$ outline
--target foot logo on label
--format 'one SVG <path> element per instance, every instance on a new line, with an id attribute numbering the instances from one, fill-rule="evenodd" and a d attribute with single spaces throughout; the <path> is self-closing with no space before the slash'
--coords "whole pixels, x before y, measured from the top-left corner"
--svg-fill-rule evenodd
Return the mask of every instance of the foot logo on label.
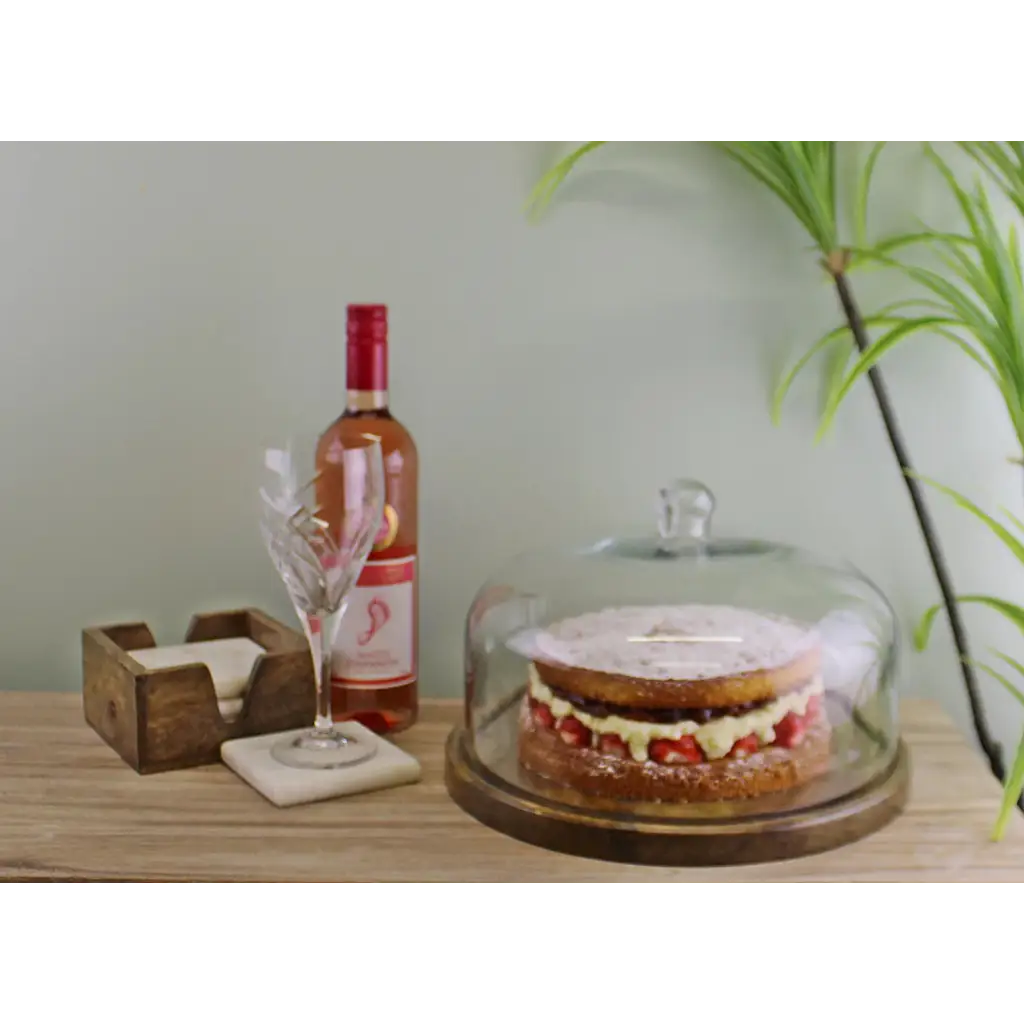
<path id="1" fill-rule="evenodd" d="M 366 646 L 390 618 L 390 610 L 386 602 L 378 597 L 374 597 L 367 606 L 370 620 L 370 627 L 358 635 L 357 642 L 360 646 Z"/>

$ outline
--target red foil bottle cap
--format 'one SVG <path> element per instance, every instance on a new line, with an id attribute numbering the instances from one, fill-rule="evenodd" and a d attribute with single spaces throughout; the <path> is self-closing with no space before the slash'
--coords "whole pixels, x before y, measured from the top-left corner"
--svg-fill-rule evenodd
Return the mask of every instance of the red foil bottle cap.
<path id="1" fill-rule="evenodd" d="M 373 391 L 386 391 L 388 386 L 387 371 L 387 337 L 388 329 L 387 306 L 379 304 L 352 304 L 347 307 L 347 380 L 346 385 L 349 390 Z"/>
<path id="2" fill-rule="evenodd" d="M 347 308 L 347 336 L 349 341 L 386 343 L 388 321 L 386 305 L 364 304 L 350 304 Z"/>

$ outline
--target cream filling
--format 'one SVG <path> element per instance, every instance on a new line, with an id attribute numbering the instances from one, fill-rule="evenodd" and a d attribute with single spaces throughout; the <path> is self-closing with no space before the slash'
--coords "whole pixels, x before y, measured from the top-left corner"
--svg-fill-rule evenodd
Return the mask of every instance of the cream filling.
<path id="1" fill-rule="evenodd" d="M 693 736 L 709 761 L 726 756 L 738 740 L 754 733 L 762 744 L 769 744 L 775 740 L 774 728 L 788 713 L 805 714 L 810 697 L 824 693 L 823 679 L 817 674 L 806 687 L 786 694 L 759 708 L 739 716 L 727 716 L 705 723 L 685 720 L 675 723 L 660 723 L 632 720 L 618 716 L 594 717 L 555 695 L 541 679 L 534 665 L 529 664 L 529 693 L 532 698 L 549 707 L 555 719 L 572 715 L 596 735 L 616 734 L 628 745 L 632 758 L 638 761 L 647 761 L 649 742 L 660 739 L 676 740 L 688 735 Z"/>

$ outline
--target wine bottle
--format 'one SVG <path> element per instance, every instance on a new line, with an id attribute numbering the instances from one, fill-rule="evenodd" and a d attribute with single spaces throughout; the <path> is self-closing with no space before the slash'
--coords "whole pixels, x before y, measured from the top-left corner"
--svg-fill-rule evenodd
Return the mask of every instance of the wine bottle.
<path id="1" fill-rule="evenodd" d="M 334 720 L 356 720 L 379 733 L 397 732 L 415 723 L 418 709 L 418 454 L 411 434 L 390 412 L 388 400 L 388 313 L 385 305 L 349 305 L 347 310 L 346 385 L 346 409 L 321 437 L 317 455 L 355 435 L 370 434 L 380 437 L 386 482 L 386 503 L 380 529 L 366 564 L 352 592 L 334 646 L 332 673 L 332 703 Z"/>

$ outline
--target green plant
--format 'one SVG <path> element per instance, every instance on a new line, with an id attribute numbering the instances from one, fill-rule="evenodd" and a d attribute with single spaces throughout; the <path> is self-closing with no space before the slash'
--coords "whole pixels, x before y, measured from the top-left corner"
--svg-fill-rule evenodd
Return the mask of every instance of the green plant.
<path id="1" fill-rule="evenodd" d="M 815 343 L 785 379 L 775 402 L 776 414 L 792 380 L 816 354 L 831 345 L 839 349 L 829 369 L 829 396 L 836 396 L 836 408 L 849 389 L 847 368 L 853 349 L 859 353 L 850 385 L 862 376 L 867 377 L 916 516 L 938 584 L 952 634 L 978 740 L 994 773 L 1001 781 L 1005 776 L 1001 752 L 989 733 L 967 639 L 947 564 L 874 353 L 880 348 L 887 351 L 903 337 L 926 326 L 947 330 L 943 315 L 930 312 L 929 300 L 924 300 L 924 315 L 907 318 L 907 303 L 898 303 L 864 319 L 860 313 L 848 274 L 860 262 L 894 259 L 889 254 L 928 237 L 927 232 L 896 236 L 869 245 L 867 211 L 872 177 L 884 143 L 876 143 L 869 151 L 853 181 L 849 239 L 844 242 L 843 193 L 836 142 L 727 142 L 714 144 L 784 204 L 809 235 L 819 262 L 834 286 L 846 323 Z M 543 211 L 567 176 L 585 156 L 606 143 L 588 142 L 568 154 L 539 181 L 527 204 L 535 216 Z M 886 332 L 872 347 L 868 327 L 887 327 Z"/>
<path id="2" fill-rule="evenodd" d="M 990 516 L 961 494 L 935 481 L 921 479 L 944 493 L 986 525 L 999 539 L 1019 562 L 1024 566 L 1024 523 L 1007 511 L 1002 511 L 1019 536 L 1006 526 Z M 1002 838 L 1012 810 L 1019 802 L 1024 791 L 1024 733 L 1022 735 L 1013 764 L 1005 780 L 1002 803 L 992 834 L 993 840 Z M 958 601 L 984 605 L 1004 616 L 1024 635 L 1024 606 L 986 595 L 967 594 L 958 596 Z M 942 609 L 942 605 L 933 605 L 923 615 L 914 633 L 915 646 L 923 650 L 928 643 L 935 618 Z M 979 667 L 1008 691 L 1020 704 L 1024 706 L 1024 692 L 1002 672 L 987 664 L 977 663 Z M 1017 675 L 1024 679 L 1024 665 L 1012 657 L 997 651 L 991 652 Z"/>
<path id="3" fill-rule="evenodd" d="M 948 269 L 945 275 L 876 250 L 867 254 L 872 260 L 900 270 L 924 291 L 923 295 L 891 304 L 866 321 L 889 324 L 889 328 L 844 374 L 833 377 L 825 401 L 819 436 L 829 429 L 842 402 L 859 380 L 900 342 L 922 331 L 950 340 L 989 375 L 1002 397 L 1023 453 L 1024 449 L 1024 282 L 1021 275 L 1021 257 L 1015 228 L 1011 226 L 1005 239 L 981 183 L 970 194 L 958 182 L 946 163 L 930 149 L 929 153 L 953 193 L 969 228 L 963 235 L 933 231 L 917 235 Z M 794 378 L 811 355 L 830 341 L 835 331 L 819 340 L 783 380 L 776 393 L 774 405 L 777 410 Z M 1024 166 L 1021 170 L 1021 199 L 1024 204 Z M 921 310 L 920 315 L 907 315 L 911 311 Z"/>
<path id="4" fill-rule="evenodd" d="M 923 291 L 921 296 L 890 305 L 870 319 L 890 326 L 886 333 L 847 370 L 830 378 L 819 434 L 828 430 L 841 403 L 858 381 L 899 343 L 920 333 L 947 339 L 968 355 L 991 379 L 1001 396 L 1021 450 L 1012 460 L 1019 463 L 1024 452 L 1024 275 L 1016 228 L 1001 229 L 984 186 L 978 181 L 970 192 L 961 185 L 947 163 L 929 146 L 928 154 L 954 196 L 967 228 L 962 235 L 927 230 L 917 237 L 947 270 L 943 274 L 879 251 L 869 257 L 899 270 Z M 1024 143 L 962 143 L 962 147 L 1002 189 L 1020 213 L 1024 212 Z M 945 494 L 987 526 L 1016 559 L 1024 565 L 1024 523 L 1004 509 L 1009 526 L 997 521 L 961 494 L 937 482 L 921 480 Z M 1003 805 L 992 835 L 1001 838 L 1013 805 L 1021 805 L 1024 792 L 1024 740 L 1022 736 L 1011 770 L 1004 780 Z M 960 602 L 985 605 L 1008 619 L 1024 634 L 1024 607 L 999 598 L 969 593 L 956 599 Z M 794 377 L 813 354 L 830 344 L 835 331 L 820 339 L 784 379 L 775 398 L 776 411 Z M 919 649 L 925 647 L 941 605 L 928 608 L 914 636 Z M 982 663 L 978 667 L 1005 688 L 1024 706 L 1024 694 L 1004 673 Z M 997 657 L 1016 674 L 1024 677 L 1024 667 L 1008 656 L 995 651 Z"/>

